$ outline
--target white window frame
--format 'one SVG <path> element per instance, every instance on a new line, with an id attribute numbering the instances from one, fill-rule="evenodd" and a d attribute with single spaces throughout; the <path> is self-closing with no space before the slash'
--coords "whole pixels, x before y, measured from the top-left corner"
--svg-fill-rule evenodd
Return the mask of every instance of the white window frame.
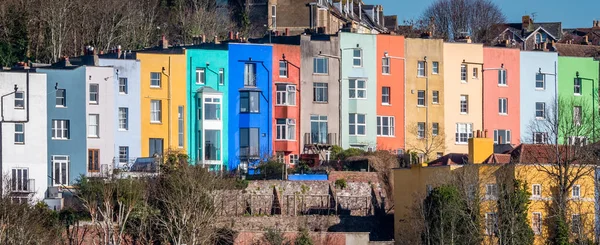
<path id="1" fill-rule="evenodd" d="M 540 212 L 533 212 L 532 215 L 532 222 L 531 220 L 532 229 L 535 235 L 541 235 L 542 231 L 543 224 L 543 220 L 542 213 Z M 536 221 L 536 215 L 539 220 L 538 219 L 536 224 Z"/>
<path id="2" fill-rule="evenodd" d="M 365 136 L 367 133 L 366 118 L 366 114 L 353 113 L 349 113 L 349 130 L 354 129 L 354 134 L 349 131 L 349 135 L 354 136 Z M 363 127 L 363 134 L 359 134 L 359 128 Z M 361 116 L 363 119 L 363 123 L 360 123 L 358 119 L 360 118 Z"/>
<path id="3" fill-rule="evenodd" d="M 66 95 L 67 91 L 66 89 L 57 89 L 55 93 L 56 97 L 55 95 L 56 100 L 55 103 L 57 104 L 54 106 L 59 107 L 67 107 Z M 62 96 L 59 97 L 58 93 L 62 91 Z M 62 101 L 62 103 L 56 103 L 58 100 Z"/>
<path id="4" fill-rule="evenodd" d="M 272 28 L 277 28 L 277 20 L 276 16 L 277 12 L 277 6 L 275 5 L 271 5 L 271 24 Z"/>
<path id="5" fill-rule="evenodd" d="M 161 123 L 162 121 L 162 101 L 160 100 L 151 100 L 150 103 L 150 122 L 153 123 Z"/>
<path id="6" fill-rule="evenodd" d="M 69 173 L 70 157 L 65 155 L 53 155 L 52 158 L 52 186 L 69 186 Z M 57 171 L 57 165 L 59 165 L 58 168 L 58 172 L 59 176 L 56 176 Z M 65 167 L 65 171 L 61 168 L 64 163 Z M 63 179 L 63 175 L 64 177 L 64 182 Z"/>
<path id="7" fill-rule="evenodd" d="M 391 103 L 391 87 L 387 86 L 383 86 L 381 91 L 381 100 L 383 105 L 390 105 Z M 385 97 L 386 99 L 384 99 Z M 385 91 L 386 90 L 388 91 Z M 387 100 L 387 103 L 386 101 Z"/>
<path id="8" fill-rule="evenodd" d="M 503 69 L 499 69 L 501 70 L 498 70 L 499 79 L 498 82 L 498 86 L 507 86 L 507 71 Z"/>
<path id="9" fill-rule="evenodd" d="M 313 83 L 313 102 L 322 103 L 328 103 L 328 83 Z M 321 100 L 317 100 L 317 94 L 323 95 L 321 96 Z"/>
<path id="10" fill-rule="evenodd" d="M 460 113 L 463 114 L 468 114 L 469 110 L 468 95 L 463 95 L 465 94 L 461 95 L 460 96 Z"/>
<path id="11" fill-rule="evenodd" d="M 548 133 L 546 132 L 534 132 L 533 135 L 533 143 L 536 144 L 544 144 L 548 143 Z M 538 139 L 539 137 L 541 141 L 536 140 Z"/>
<path id="12" fill-rule="evenodd" d="M 466 83 L 467 81 L 467 65 L 463 64 L 461 66 L 460 76 L 461 74 L 461 81 L 462 83 Z"/>
<path id="13" fill-rule="evenodd" d="M 426 76 L 425 67 L 425 61 L 418 61 L 417 64 L 417 76 L 420 77 L 424 77 Z"/>
<path id="14" fill-rule="evenodd" d="M 153 88 L 160 88 L 162 84 L 162 74 L 159 72 L 151 72 L 150 75 L 150 87 Z M 159 77 L 156 77 L 157 76 Z"/>
<path id="15" fill-rule="evenodd" d="M 119 77 L 119 93 L 122 94 L 128 94 L 128 79 L 124 77 Z"/>
<path id="16" fill-rule="evenodd" d="M 65 120 L 56 119 L 52 120 L 52 139 L 64 140 L 68 140 L 70 137 L 69 133 L 70 129 L 69 120 Z"/>
<path id="17" fill-rule="evenodd" d="M 390 65 L 391 59 L 389 57 L 385 57 L 383 58 L 382 59 L 382 74 L 387 75 L 391 74 L 391 63 Z"/>
<path id="18" fill-rule="evenodd" d="M 581 126 L 582 116 L 582 107 L 580 106 L 574 106 L 573 109 L 573 121 L 574 125 L 579 126 Z"/>
<path id="19" fill-rule="evenodd" d="M 435 90 L 433 91 L 432 92 L 432 104 L 439 104 L 439 91 Z"/>
<path id="20" fill-rule="evenodd" d="M 19 167 L 15 168 L 11 168 L 10 183 L 10 190 L 16 192 L 23 192 L 32 191 L 33 186 L 30 186 L 29 182 L 30 176 L 28 169 L 29 168 L 24 168 Z"/>
<path id="21" fill-rule="evenodd" d="M 219 68 L 219 72 L 218 76 L 219 82 L 218 80 L 219 84 L 220 85 L 224 85 L 225 78 L 224 69 L 225 68 Z"/>
<path id="22" fill-rule="evenodd" d="M 433 122 L 432 125 L 432 136 L 438 136 L 439 134 L 439 123 L 435 122 Z"/>
<path id="23" fill-rule="evenodd" d="M 250 62 L 244 64 L 244 86 L 248 86 L 255 87 L 257 83 L 257 67 L 256 63 L 252 63 Z"/>
<path id="24" fill-rule="evenodd" d="M 23 123 L 15 123 L 14 126 L 14 144 L 25 144 L 25 124 Z M 18 141 L 19 136 L 22 137 L 22 141 Z M 21 128 L 21 130 L 16 129 L 19 125 Z"/>
<path id="25" fill-rule="evenodd" d="M 203 111 L 203 115 L 202 113 L 201 118 L 204 120 L 210 120 L 217 121 L 222 120 L 222 109 L 223 111 L 222 98 L 220 97 L 205 96 L 203 100 L 203 106 L 202 104 Z M 211 104 L 218 105 L 218 111 L 213 114 L 217 117 L 216 119 L 212 118 L 210 118 L 210 119 L 205 116 L 208 111 L 206 104 Z"/>
<path id="26" fill-rule="evenodd" d="M 533 184 L 532 187 L 531 197 L 534 198 L 541 198 L 542 196 L 542 188 L 541 184 Z"/>
<path id="27" fill-rule="evenodd" d="M 536 73 L 535 84 L 535 89 L 538 90 L 545 90 L 546 86 L 546 75 L 542 73 Z M 540 75 L 542 79 L 543 80 L 538 80 L 538 75 Z M 538 85 L 541 81 L 542 87 L 538 87 Z"/>
<path id="28" fill-rule="evenodd" d="M 178 107 L 178 119 L 177 117 L 178 123 L 178 148 L 183 148 L 185 143 L 185 136 L 184 138 L 185 130 L 185 120 L 184 116 L 185 112 L 185 107 L 181 105 L 179 106 Z"/>
<path id="29" fill-rule="evenodd" d="M 206 68 L 196 68 L 196 84 L 202 85 L 206 84 Z"/>
<path id="30" fill-rule="evenodd" d="M 473 79 L 478 79 L 479 77 L 478 78 L 479 71 L 477 67 L 474 67 L 472 70 L 473 73 L 472 76 Z"/>
<path id="31" fill-rule="evenodd" d="M 573 186 L 571 190 L 571 197 L 574 198 L 581 198 L 581 186 L 579 185 L 573 185 Z"/>
<path id="32" fill-rule="evenodd" d="M 426 102 L 425 95 L 425 90 L 418 90 L 417 93 L 417 106 L 420 107 L 424 107 L 425 105 L 425 100 Z"/>
<path id="33" fill-rule="evenodd" d="M 24 109 L 25 105 L 25 95 L 24 91 L 16 91 L 14 95 L 14 108 L 17 109 Z"/>
<path id="34" fill-rule="evenodd" d="M 377 136 L 388 137 L 395 137 L 395 117 L 393 116 L 377 116 Z M 384 129 L 386 129 L 387 127 L 388 133 L 384 135 Z M 383 124 L 385 120 L 387 122 L 387 126 Z"/>
<path id="35" fill-rule="evenodd" d="M 99 128 L 100 120 L 100 115 L 98 114 L 88 114 L 88 138 L 99 138 L 99 134 L 100 132 Z"/>
<path id="36" fill-rule="evenodd" d="M 432 74 L 437 74 L 435 75 L 439 74 L 439 62 L 437 61 L 433 61 L 432 64 Z"/>
<path id="37" fill-rule="evenodd" d="M 581 147 L 587 145 L 588 141 L 588 138 L 584 136 L 571 136 L 567 138 L 567 144 L 570 145 L 575 146 L 579 146 Z"/>
<path id="38" fill-rule="evenodd" d="M 125 164 L 129 162 L 129 147 L 127 146 L 119 146 L 119 163 L 125 163 Z"/>
<path id="39" fill-rule="evenodd" d="M 508 98 L 499 98 L 498 102 L 499 114 L 502 115 L 508 115 Z"/>
<path id="40" fill-rule="evenodd" d="M 473 137 L 473 127 L 472 123 L 457 123 L 456 125 L 455 138 L 455 144 L 468 144 L 468 139 Z"/>
<path id="41" fill-rule="evenodd" d="M 425 122 L 418 122 L 417 125 L 417 137 L 418 139 L 422 139 L 425 138 L 425 126 L 426 128 Z"/>
<path id="42" fill-rule="evenodd" d="M 352 53 L 353 55 L 353 67 L 362 67 L 363 63 L 362 64 L 363 50 L 359 48 L 355 48 Z M 357 54 L 356 52 L 358 51 L 358 56 L 355 55 Z"/>
<path id="43" fill-rule="evenodd" d="M 545 102 L 535 102 L 535 118 L 539 120 L 547 119 L 546 118 L 546 111 Z M 540 109 L 538 109 L 538 105 L 541 105 L 542 108 Z"/>
<path id="44" fill-rule="evenodd" d="M 281 106 L 295 106 L 296 104 L 296 85 L 286 84 L 277 84 L 276 87 L 276 105 Z M 280 89 L 285 89 L 283 90 Z"/>
<path id="45" fill-rule="evenodd" d="M 581 94 L 582 96 L 582 79 L 580 78 L 574 78 L 574 95 L 580 96 Z"/>
<path id="46" fill-rule="evenodd" d="M 276 119 L 276 140 L 295 141 L 296 139 L 296 120 L 291 118 L 279 118 L 281 119 Z"/>
<path id="47" fill-rule="evenodd" d="M 240 113 L 260 113 L 261 109 L 260 104 L 260 93 L 256 91 L 242 91 L 244 92 L 240 92 Z M 242 109 L 246 109 L 243 112 Z M 243 103 L 242 99 L 244 99 Z M 255 100 L 257 101 L 253 101 L 253 99 Z"/>
<path id="48" fill-rule="evenodd" d="M 289 157 L 289 164 L 292 165 L 297 165 L 299 162 L 299 155 L 297 154 L 290 154 Z"/>
<path id="49" fill-rule="evenodd" d="M 367 81 L 362 79 L 350 79 L 349 82 L 349 98 L 352 99 L 367 99 Z M 362 82 L 363 86 L 361 87 L 359 86 Z M 360 96 L 360 92 L 362 92 L 362 97 Z"/>
<path id="50" fill-rule="evenodd" d="M 485 198 L 489 200 L 490 199 L 494 200 L 498 198 L 498 185 L 494 183 L 490 184 L 486 184 L 485 187 Z"/>
<path id="51" fill-rule="evenodd" d="M 89 104 L 93 104 L 95 105 L 99 104 L 99 92 L 100 88 L 99 84 L 89 84 Z M 96 90 L 94 93 L 92 90 L 92 88 L 95 88 Z M 93 100 L 92 97 L 95 97 Z"/>
<path id="52" fill-rule="evenodd" d="M 327 57 L 313 57 L 313 74 L 323 75 L 327 75 L 328 73 L 328 68 L 329 62 Z M 321 65 L 323 66 L 319 66 L 320 61 L 322 62 Z M 323 69 L 321 70 L 323 71 L 319 72 L 319 68 Z"/>
<path id="53" fill-rule="evenodd" d="M 119 107 L 118 110 L 118 122 L 119 122 L 118 126 L 118 130 L 124 131 L 128 130 L 128 112 L 129 112 L 127 107 Z"/>
<path id="54" fill-rule="evenodd" d="M 495 235 L 495 234 L 497 230 L 497 213 L 491 212 L 489 212 L 485 214 L 485 234 L 489 236 Z"/>
<path id="55" fill-rule="evenodd" d="M 280 60 L 279 63 L 279 77 L 282 78 L 287 78 L 289 76 L 288 71 L 288 65 L 287 61 L 283 60 Z"/>
<path id="56" fill-rule="evenodd" d="M 505 144 L 510 144 L 512 133 L 511 135 L 511 130 L 506 129 L 495 129 L 494 132 L 494 143 L 496 144 L 500 144 L 499 137 L 502 136 L 502 137 L 505 141 L 504 145 Z M 504 133 L 504 135 L 500 135 L 499 134 L 502 130 Z"/>

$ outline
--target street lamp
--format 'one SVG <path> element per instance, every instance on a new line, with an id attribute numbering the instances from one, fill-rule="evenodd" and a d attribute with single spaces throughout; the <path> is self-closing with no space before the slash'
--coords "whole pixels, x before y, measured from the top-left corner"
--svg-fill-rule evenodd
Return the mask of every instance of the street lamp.
<path id="1" fill-rule="evenodd" d="M 162 67 L 162 74 L 166 76 L 167 76 L 168 80 L 167 92 L 168 112 L 168 142 L 167 147 L 171 147 L 172 134 L 171 113 L 172 110 L 171 105 L 171 76 L 170 78 L 171 70 L 171 56 L 169 56 L 168 59 L 168 73 L 167 75 L 165 67 Z M 164 154 L 161 151 L 161 155 Z"/>
<path id="2" fill-rule="evenodd" d="M 404 57 L 392 56 L 388 55 L 390 54 L 386 51 L 385 50 L 383 58 L 388 59 L 393 59 L 402 60 L 403 62 L 403 67 L 404 81 L 403 79 L 404 86 L 404 90 L 406 90 L 406 76 L 407 78 L 406 71 L 406 58 Z M 406 128 L 406 96 L 404 96 L 404 125 Z M 404 134 L 404 142 L 406 142 L 406 134 Z M 391 62 L 388 62 L 388 64 L 391 68 Z M 428 105 L 426 108 L 426 114 L 428 110 Z"/>
<path id="3" fill-rule="evenodd" d="M 3 172 L 3 159 L 2 157 L 3 153 L 2 148 L 3 150 L 3 142 L 2 138 L 3 138 L 2 132 L 3 128 L 3 123 L 7 121 L 4 120 L 4 107 L 3 102 L 5 97 L 16 93 L 18 89 L 18 87 L 15 83 L 14 88 L 12 92 L 2 95 L 0 99 L 0 117 L 1 115 L 0 124 L 0 172 Z M 2 195 L 2 188 L 0 188 L 0 195 Z M 29 105 L 27 105 L 27 108 L 29 108 Z M 2 179 L 0 175 L 0 180 Z M 29 91 L 26 92 L 29 93 Z M 29 103 L 29 101 L 26 102 Z"/>
<path id="4" fill-rule="evenodd" d="M 484 79 L 485 77 L 483 73 L 486 71 L 504 71 L 504 76 L 500 76 L 502 77 L 500 79 L 504 78 L 505 79 L 504 81 L 506 82 L 506 70 L 503 63 L 501 64 L 500 68 L 484 68 L 484 64 L 482 63 L 481 62 L 482 70 L 482 79 L 481 77 L 482 85 L 482 126 L 483 130 L 486 130 L 485 125 L 485 99 L 485 84 Z M 499 144 L 502 142 L 498 141 Z"/>
<path id="5" fill-rule="evenodd" d="M 286 64 L 291 65 L 296 68 L 298 69 L 298 85 L 297 91 L 301 93 L 301 83 L 302 85 L 301 76 L 301 68 L 286 59 L 285 53 L 282 54 L 282 59 Z M 283 164 L 284 168 L 284 170 L 285 178 L 282 177 L 282 181 L 283 180 L 287 179 L 287 174 L 288 176 L 286 164 Z M 297 120 L 298 128 L 299 132 L 302 128 L 301 127 L 302 120 Z M 301 107 L 302 99 L 299 99 L 298 106 L 300 109 Z M 298 98 L 302 98 L 299 94 L 297 97 Z"/>
<path id="6" fill-rule="evenodd" d="M 593 102 L 592 107 L 593 112 L 592 115 L 593 131 L 592 135 L 593 137 L 593 141 L 596 141 L 595 134 L 595 115 L 596 113 L 594 104 L 596 104 L 595 99 L 595 80 L 590 78 L 586 78 L 580 77 L 579 71 L 576 71 L 576 77 L 575 79 L 591 81 L 592 83 L 592 98 Z M 581 83 L 580 84 L 581 86 Z"/>

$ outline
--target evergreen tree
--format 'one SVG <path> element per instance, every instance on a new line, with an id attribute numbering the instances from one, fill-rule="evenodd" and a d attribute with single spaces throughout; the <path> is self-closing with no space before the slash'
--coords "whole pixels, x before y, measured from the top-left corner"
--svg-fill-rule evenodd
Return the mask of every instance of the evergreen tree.
<path id="1" fill-rule="evenodd" d="M 507 184 L 500 184 L 500 197 L 497 202 L 498 208 L 498 226 L 497 235 L 500 241 L 499 244 L 510 245 L 529 245 L 534 243 L 534 234 L 528 222 L 527 215 L 527 211 L 530 204 L 530 194 L 528 191 L 527 184 L 522 182 L 522 181 L 514 179 Z"/>

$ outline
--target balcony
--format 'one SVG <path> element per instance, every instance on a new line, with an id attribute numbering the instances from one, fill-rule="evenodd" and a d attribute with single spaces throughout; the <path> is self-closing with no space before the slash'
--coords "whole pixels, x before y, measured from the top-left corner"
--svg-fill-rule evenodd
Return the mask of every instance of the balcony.
<path id="1" fill-rule="evenodd" d="M 13 181 L 11 184 L 11 193 L 21 193 L 25 194 L 26 193 L 31 193 L 35 192 L 35 179 L 26 179 L 28 180 L 20 181 Z"/>
<path id="2" fill-rule="evenodd" d="M 260 158 L 260 151 L 259 147 L 240 147 L 240 159 L 256 159 Z"/>
<path id="3" fill-rule="evenodd" d="M 112 172 L 112 164 L 100 164 L 100 169 L 95 171 L 89 170 L 88 169 L 87 177 L 94 178 L 109 178 Z"/>
<path id="4" fill-rule="evenodd" d="M 337 145 L 337 134 L 335 133 L 328 133 L 326 136 L 322 134 L 310 133 L 305 133 L 304 135 L 304 139 L 305 145 Z"/>

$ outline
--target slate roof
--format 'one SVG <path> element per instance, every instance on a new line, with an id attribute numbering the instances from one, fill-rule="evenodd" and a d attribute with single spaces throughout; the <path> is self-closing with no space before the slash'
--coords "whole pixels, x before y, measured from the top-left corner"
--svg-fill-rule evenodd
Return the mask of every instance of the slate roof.
<path id="1" fill-rule="evenodd" d="M 556 42 L 555 47 L 560 57 L 561 56 L 584 57 L 593 57 L 600 58 L 600 46 L 585 45 L 573 44 L 567 44 L 557 43 Z"/>
<path id="2" fill-rule="evenodd" d="M 483 162 L 485 164 L 507 164 L 511 162 L 511 155 L 509 154 L 500 154 L 494 153 Z"/>
<path id="3" fill-rule="evenodd" d="M 429 163 L 428 166 L 437 166 L 458 165 L 462 165 L 467 163 L 468 161 L 468 154 L 450 153 L 449 153 Z"/>
<path id="4" fill-rule="evenodd" d="M 548 22 L 544 23 L 533 23 L 533 31 L 528 31 L 527 29 L 523 29 L 522 23 L 508 23 L 500 25 L 511 31 L 522 40 L 526 39 L 536 30 L 541 27 L 552 36 L 558 40 L 562 38 L 563 33 L 562 26 L 562 22 Z"/>
<path id="5" fill-rule="evenodd" d="M 514 147 L 510 144 L 494 144 L 494 153 L 506 153 L 514 149 Z"/>

